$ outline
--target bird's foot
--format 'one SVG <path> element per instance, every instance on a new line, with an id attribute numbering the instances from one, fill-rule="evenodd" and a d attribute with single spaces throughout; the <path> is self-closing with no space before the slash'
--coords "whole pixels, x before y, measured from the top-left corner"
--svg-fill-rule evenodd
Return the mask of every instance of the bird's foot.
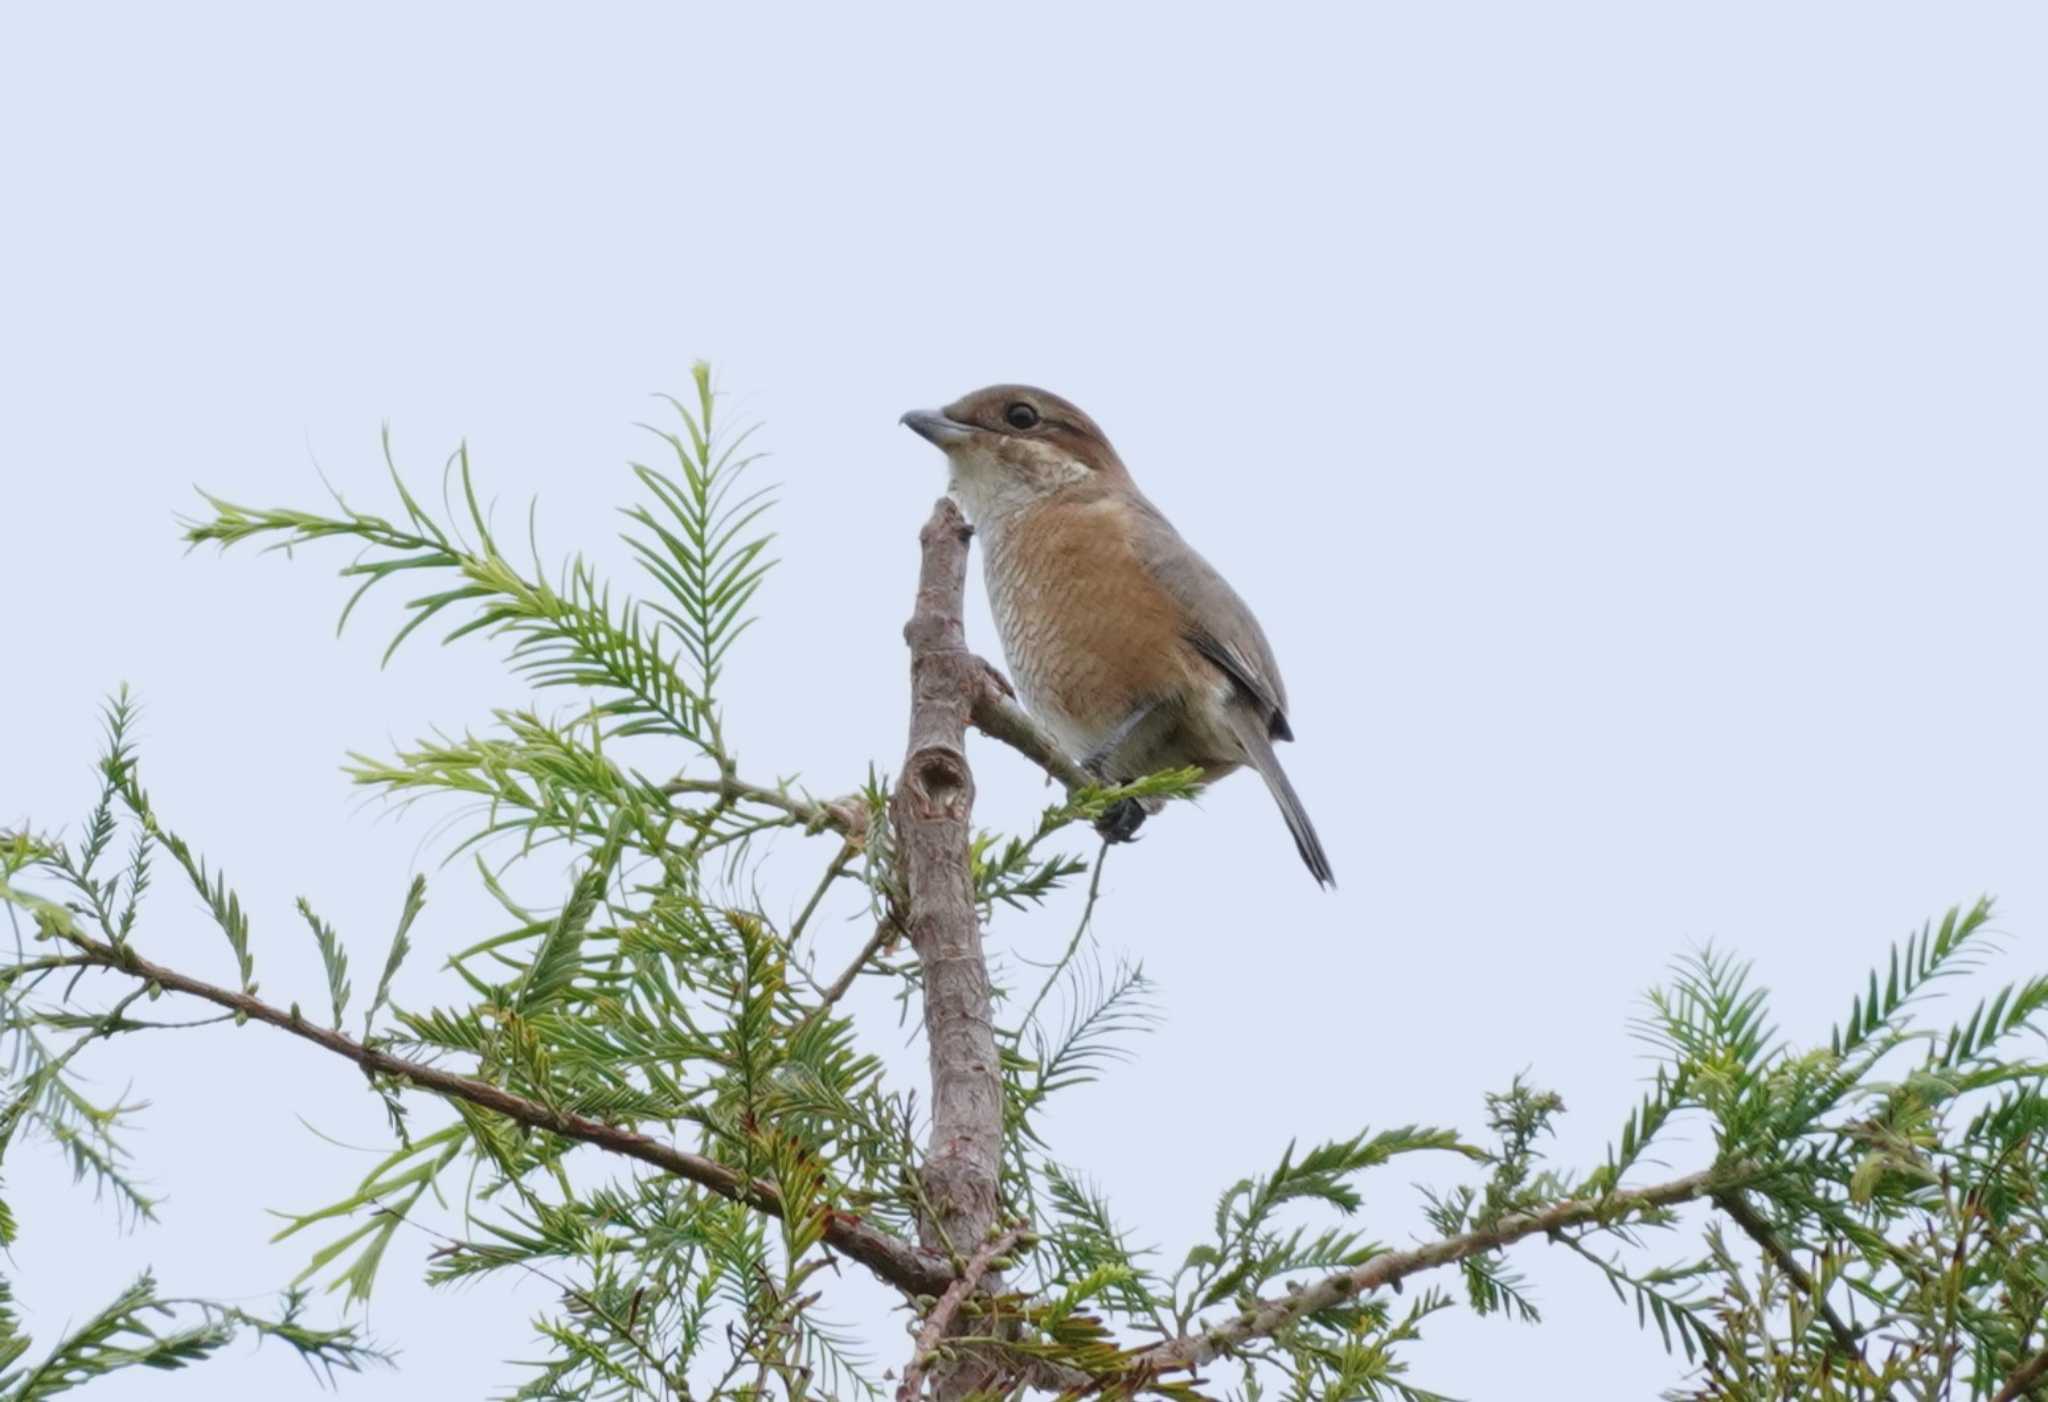
<path id="1" fill-rule="evenodd" d="M 1127 797 L 1109 806 L 1095 824 L 1096 829 L 1107 843 L 1120 843 L 1133 841 L 1137 832 L 1147 817 L 1147 811 L 1139 800 Z"/>

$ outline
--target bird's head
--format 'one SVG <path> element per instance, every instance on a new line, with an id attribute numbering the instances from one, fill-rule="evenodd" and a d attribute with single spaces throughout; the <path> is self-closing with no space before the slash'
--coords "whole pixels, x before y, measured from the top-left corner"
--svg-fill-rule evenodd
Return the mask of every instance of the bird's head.
<path id="1" fill-rule="evenodd" d="M 1081 483 L 1125 481 L 1123 464 L 1097 424 L 1074 404 L 1043 390 L 1021 385 L 997 385 L 971 393 L 939 410 L 918 410 L 903 414 L 901 422 L 945 452 L 951 469 L 949 486 L 970 519 L 978 524 Z"/>

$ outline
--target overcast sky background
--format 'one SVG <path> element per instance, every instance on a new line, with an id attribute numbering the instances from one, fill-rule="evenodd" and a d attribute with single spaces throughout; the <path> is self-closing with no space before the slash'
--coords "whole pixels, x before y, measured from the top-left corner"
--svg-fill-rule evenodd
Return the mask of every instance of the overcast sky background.
<path id="1" fill-rule="evenodd" d="M 316 1000 L 318 968 L 290 901 L 303 893 L 345 932 L 366 990 L 412 870 L 435 881 L 401 1002 L 454 998 L 436 960 L 485 929 L 462 868 L 440 872 L 429 816 L 363 809 L 338 763 L 522 700 L 489 646 L 410 646 L 380 673 L 390 600 L 333 637 L 343 554 L 184 556 L 172 525 L 196 484 L 256 504 L 318 504 L 316 464 L 359 505 L 383 505 L 378 426 L 423 482 L 461 438 L 508 512 L 538 493 L 544 546 L 621 562 L 612 536 L 653 401 L 709 356 L 736 415 L 763 420 L 783 560 L 729 676 L 730 722 L 747 769 L 838 793 L 901 756 L 915 531 L 942 483 L 942 461 L 895 418 L 996 379 L 1027 379 L 1076 399 L 1105 425 L 1143 487 L 1258 610 L 1287 675 L 1299 742 L 1284 753 L 1343 883 L 1319 893 L 1258 784 L 1236 778 L 1113 856 L 1099 930 L 1157 978 L 1168 1017 L 1131 1067 L 1073 1098 L 1056 1127 L 1138 1236 L 1179 1259 L 1223 1186 L 1286 1144 L 1419 1120 L 1482 1129 L 1482 1096 L 1522 1070 L 1567 1098 L 1558 1161 L 1595 1162 L 1642 1087 L 1626 1020 L 1676 952 L 1711 938 L 1752 956 L 1790 1037 L 1822 1039 L 1887 943 L 1951 904 L 1998 893 L 2012 976 L 2047 963 L 2044 379 L 2048 379 L 2045 12 L 2030 5 L 1512 5 L 1266 10 L 653 7 L 7 7 L 0 15 L 0 453 L 8 610 L 0 819 L 74 824 L 89 800 L 99 698 L 125 679 L 147 702 L 143 775 L 163 814 L 225 868 L 251 906 L 265 992 Z M 382 1145 L 383 1118 L 352 1068 L 257 1029 L 223 1029 L 95 1054 L 92 1074 L 153 1102 L 138 1139 L 164 1224 L 124 1236 L 40 1142 L 12 1149 L 5 1188 L 25 1227 L 6 1269 L 44 1345 L 151 1262 L 168 1291 L 264 1299 L 307 1259 L 266 1213 L 340 1198 L 372 1161 L 314 1137 Z M 1580 1262 L 1533 1244 L 1518 1251 L 1550 1324 L 1442 1321 L 1413 1355 L 1415 1383 L 1467 1397 L 1652 1394 L 1681 1371 Z M 531 1280 L 432 1294 L 416 1283 L 432 1238 L 402 1233 L 369 1318 L 405 1369 L 350 1396 L 479 1395 L 507 1380 L 552 1292 Z M 199 1371 L 109 1383 L 95 1397 L 305 1396 L 312 1384 L 283 1350 L 242 1348 Z M 154 956 L 225 977 L 230 956 L 166 869 L 141 940 Z M 1020 827 L 1047 798 L 1034 770 L 977 741 L 982 821 Z M 1395 1245 L 1426 1231 L 1407 1166 L 1371 1179 L 1363 1225 Z M 998 921 L 999 944 L 1042 954 L 1069 933 L 1062 914 Z M 825 855 L 788 839 L 773 864 L 793 905 Z M 976 578 L 969 636 L 997 653 Z M 1670 1170 L 1705 1161 L 1698 1132 Z"/>

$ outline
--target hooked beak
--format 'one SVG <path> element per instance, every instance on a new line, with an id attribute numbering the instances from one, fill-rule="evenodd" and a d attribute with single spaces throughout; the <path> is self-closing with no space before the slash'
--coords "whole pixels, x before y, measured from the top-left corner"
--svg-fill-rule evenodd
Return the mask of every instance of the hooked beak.
<path id="1" fill-rule="evenodd" d="M 913 410 L 901 416 L 900 422 L 925 439 L 943 450 L 968 438 L 973 432 L 970 426 L 951 420 L 940 410 Z"/>

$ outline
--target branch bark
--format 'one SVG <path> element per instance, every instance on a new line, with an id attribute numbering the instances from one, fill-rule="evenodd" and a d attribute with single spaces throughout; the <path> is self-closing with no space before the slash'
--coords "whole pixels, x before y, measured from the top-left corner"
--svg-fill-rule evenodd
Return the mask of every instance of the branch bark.
<path id="1" fill-rule="evenodd" d="M 987 1239 L 997 1220 L 1003 1101 L 989 985 L 969 862 L 974 781 L 965 755 L 965 732 L 978 698 L 993 684 L 983 663 L 966 649 L 962 605 L 970 529 L 952 501 L 941 498 L 920 534 L 922 557 L 915 609 L 904 631 L 911 653 L 911 713 L 905 762 L 890 808 L 907 910 L 907 930 L 923 971 L 925 1027 L 932 1086 L 931 1132 L 921 1180 L 928 1207 L 919 1230 L 924 1246 L 957 1260 Z M 965 1360 L 935 1374 L 937 1398 L 963 1397 L 979 1385 L 986 1366 Z"/>
<path id="2" fill-rule="evenodd" d="M 1992 1402 L 2015 1402 L 2032 1395 L 2033 1389 L 2048 1379 L 2048 1350 L 2044 1350 L 2023 1363 L 2009 1378 L 1994 1398 Z"/>
<path id="3" fill-rule="evenodd" d="M 210 984 L 143 958 L 127 947 L 116 947 L 72 931 L 63 936 L 82 952 L 78 962 L 103 968 L 202 1000 L 289 1033 L 355 1063 L 365 1071 L 399 1079 L 421 1089 L 483 1108 L 528 1126 L 648 1164 L 772 1215 L 781 1216 L 782 1202 L 773 1184 L 750 1179 L 724 1163 L 667 1145 L 647 1135 L 555 1109 L 517 1095 L 494 1084 L 386 1053 L 244 993 Z M 917 1247 L 854 1216 L 835 1212 L 827 1219 L 825 1241 L 884 1280 L 912 1294 L 935 1294 L 947 1288 L 957 1276 L 949 1258 Z"/>
<path id="4" fill-rule="evenodd" d="M 1033 718 L 1008 696 L 991 669 L 983 672 L 975 691 L 970 713 L 971 723 L 981 732 L 1005 744 L 1031 760 L 1070 791 L 1099 782 L 1058 746 Z"/>

